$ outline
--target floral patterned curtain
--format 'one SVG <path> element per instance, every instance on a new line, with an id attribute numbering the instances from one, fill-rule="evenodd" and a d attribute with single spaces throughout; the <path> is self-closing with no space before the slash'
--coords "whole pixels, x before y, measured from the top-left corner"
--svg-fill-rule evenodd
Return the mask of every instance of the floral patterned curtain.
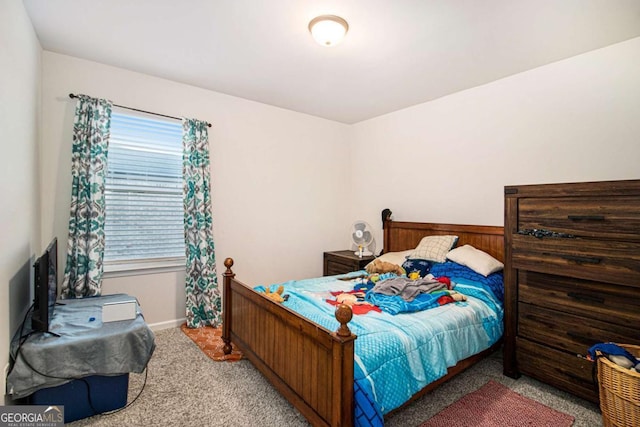
<path id="1" fill-rule="evenodd" d="M 183 184 L 186 263 L 186 308 L 187 326 L 193 328 L 209 325 L 216 327 L 221 323 L 221 300 L 218 287 L 212 225 L 212 210 L 210 192 L 209 156 L 207 123 L 192 119 L 183 119 Z"/>
<path id="2" fill-rule="evenodd" d="M 79 95 L 76 107 L 73 131 L 72 164 L 72 184 L 67 257 L 62 289 L 62 298 L 77 298 L 100 295 L 103 270 L 103 260 L 105 240 L 104 230 L 105 206 L 104 187 L 112 105 L 108 100 L 92 98 L 84 95 Z"/>

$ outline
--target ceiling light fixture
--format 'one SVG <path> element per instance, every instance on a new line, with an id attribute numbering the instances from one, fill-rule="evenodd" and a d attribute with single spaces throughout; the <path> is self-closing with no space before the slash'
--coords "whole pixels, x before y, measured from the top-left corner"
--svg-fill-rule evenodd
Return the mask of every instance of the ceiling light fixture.
<path id="1" fill-rule="evenodd" d="M 347 32 L 349 27 L 347 22 L 344 19 L 334 15 L 322 15 L 311 20 L 308 27 L 311 34 L 316 41 L 323 46 L 330 47 L 336 45 L 341 42 Z"/>

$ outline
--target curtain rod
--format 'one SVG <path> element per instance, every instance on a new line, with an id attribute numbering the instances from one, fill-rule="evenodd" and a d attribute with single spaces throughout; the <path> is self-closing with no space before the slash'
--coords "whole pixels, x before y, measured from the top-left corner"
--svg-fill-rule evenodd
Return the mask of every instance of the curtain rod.
<path id="1" fill-rule="evenodd" d="M 163 117 L 172 119 L 182 121 L 182 118 L 163 114 L 148 111 L 131 107 L 120 105 L 114 103 L 113 106 L 130 110 L 145 113 Z M 71 99 L 75 99 L 79 96 L 70 92 L 69 96 Z M 211 123 L 205 122 L 206 123 L 208 127 L 212 127 Z"/>

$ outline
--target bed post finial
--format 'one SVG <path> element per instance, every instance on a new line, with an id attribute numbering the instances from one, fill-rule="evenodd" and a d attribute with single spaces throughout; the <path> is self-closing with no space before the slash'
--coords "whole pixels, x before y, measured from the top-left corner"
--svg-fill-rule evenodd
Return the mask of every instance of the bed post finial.
<path id="1" fill-rule="evenodd" d="M 232 258 L 228 257 L 229 258 L 226 258 L 224 262 L 224 266 L 226 267 L 225 275 L 234 275 L 234 274 L 231 269 L 231 268 L 234 264 L 234 260 Z"/>
<path id="2" fill-rule="evenodd" d="M 381 213 L 382 222 L 382 226 L 383 230 L 385 228 L 385 224 L 386 222 L 391 220 L 392 212 L 390 209 L 386 208 L 384 209 L 383 209 Z"/>
<path id="3" fill-rule="evenodd" d="M 382 220 L 383 236 L 383 248 L 379 255 L 390 251 L 388 247 L 390 239 L 389 240 L 390 227 L 392 219 L 392 212 L 389 208 L 384 208 L 381 213 Z"/>
<path id="4" fill-rule="evenodd" d="M 351 337 L 351 332 L 347 325 L 348 322 L 352 319 L 353 315 L 351 308 L 345 304 L 339 304 L 335 312 L 335 316 L 340 324 L 340 326 L 337 331 L 336 334 L 341 337 Z"/>

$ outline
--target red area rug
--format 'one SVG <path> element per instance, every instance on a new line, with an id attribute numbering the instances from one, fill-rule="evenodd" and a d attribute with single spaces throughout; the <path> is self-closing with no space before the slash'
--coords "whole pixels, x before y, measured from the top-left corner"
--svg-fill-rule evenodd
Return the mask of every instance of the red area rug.
<path id="1" fill-rule="evenodd" d="M 208 326 L 197 328 L 188 328 L 186 323 L 181 326 L 181 330 L 192 340 L 193 340 L 204 353 L 213 360 L 218 361 L 237 361 L 243 358 L 243 354 L 232 345 L 232 351 L 229 355 L 225 355 L 223 351 L 224 343 L 221 337 L 222 331 L 221 327 L 215 328 Z"/>
<path id="2" fill-rule="evenodd" d="M 534 427 L 570 427 L 574 422 L 575 418 L 567 414 L 560 412 L 519 394 L 511 390 L 507 387 L 494 381 L 490 381 L 479 389 L 463 397 L 424 423 L 419 427 Z"/>

